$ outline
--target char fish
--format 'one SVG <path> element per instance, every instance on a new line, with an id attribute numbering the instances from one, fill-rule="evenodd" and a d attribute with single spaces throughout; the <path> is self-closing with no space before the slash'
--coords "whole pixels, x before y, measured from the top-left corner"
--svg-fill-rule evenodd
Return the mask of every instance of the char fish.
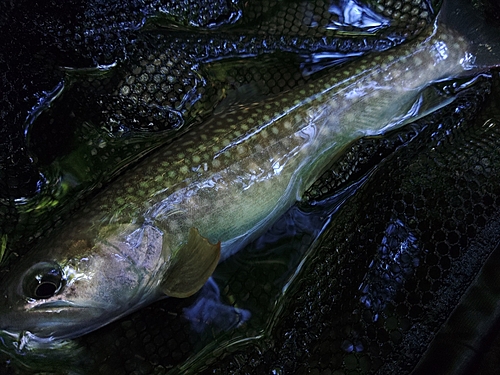
<path id="1" fill-rule="evenodd" d="M 449 102 L 452 98 L 435 96 L 427 102 L 422 91 L 435 81 L 464 74 L 496 57 L 491 44 L 468 41 L 445 24 L 461 15 L 447 7 L 445 2 L 439 20 L 416 40 L 396 49 L 365 57 L 344 67 L 326 70 L 306 84 L 258 103 L 241 106 L 213 116 L 194 131 L 187 133 L 173 145 L 158 150 L 104 189 L 69 220 L 59 227 L 2 277 L 3 290 L 0 305 L 0 328 L 4 334 L 16 336 L 23 347 L 40 343 L 51 345 L 62 339 L 70 339 L 87 333 L 164 296 L 187 297 L 198 291 L 210 276 L 220 260 L 225 259 L 261 233 L 299 199 L 344 145 L 362 136 L 377 134 L 397 127 Z M 476 47 L 488 45 L 487 53 Z"/>

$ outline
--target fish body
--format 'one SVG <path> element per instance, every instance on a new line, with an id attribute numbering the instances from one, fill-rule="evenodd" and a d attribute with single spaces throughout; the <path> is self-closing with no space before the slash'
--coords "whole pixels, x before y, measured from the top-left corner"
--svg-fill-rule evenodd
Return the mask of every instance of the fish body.
<path id="1" fill-rule="evenodd" d="M 463 39 L 449 32 L 429 35 L 411 48 L 366 58 L 349 67 L 285 94 L 264 102 L 247 105 L 211 118 L 198 129 L 180 138 L 175 145 L 160 150 L 116 183 L 122 190 L 111 187 L 99 196 L 85 211 L 99 223 L 124 223 L 144 221 L 168 234 L 164 240 L 173 251 L 186 241 L 190 228 L 197 228 L 200 234 L 212 243 L 221 242 L 221 258 L 225 259 L 240 248 L 261 228 L 265 228 L 291 206 L 311 184 L 336 152 L 348 142 L 365 135 L 376 134 L 404 123 L 409 113 L 413 114 L 422 89 L 431 82 L 443 77 L 456 75 L 464 71 L 467 47 Z M 87 227 L 88 217 L 78 227 Z M 122 194 L 123 189 L 131 194 Z"/>
<path id="2" fill-rule="evenodd" d="M 404 47 L 363 58 L 341 69 L 331 69 L 307 84 L 259 103 L 245 105 L 212 117 L 194 131 L 187 133 L 173 145 L 160 149 L 111 184 L 21 261 L 5 276 L 3 297 L 0 303 L 0 329 L 23 339 L 51 342 L 61 339 L 70 339 L 89 332 L 165 295 L 184 297 L 195 293 L 212 273 L 220 258 L 225 259 L 261 233 L 300 197 L 344 145 L 361 136 L 379 133 L 402 124 L 418 115 L 422 89 L 438 79 L 458 75 L 467 70 L 470 57 L 469 47 L 462 37 L 441 25 Z"/>

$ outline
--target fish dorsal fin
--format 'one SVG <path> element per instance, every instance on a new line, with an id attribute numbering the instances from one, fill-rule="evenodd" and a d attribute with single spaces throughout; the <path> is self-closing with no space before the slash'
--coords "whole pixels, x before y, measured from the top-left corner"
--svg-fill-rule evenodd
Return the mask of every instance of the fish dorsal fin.
<path id="1" fill-rule="evenodd" d="M 163 292 L 167 295 L 172 297 L 183 298 L 188 297 L 195 293 L 204 285 L 215 269 L 220 258 L 220 241 L 216 244 L 212 244 L 205 238 L 201 236 L 196 228 L 192 227 L 189 232 L 188 241 L 179 249 L 174 261 L 162 283 L 161 287 Z"/>

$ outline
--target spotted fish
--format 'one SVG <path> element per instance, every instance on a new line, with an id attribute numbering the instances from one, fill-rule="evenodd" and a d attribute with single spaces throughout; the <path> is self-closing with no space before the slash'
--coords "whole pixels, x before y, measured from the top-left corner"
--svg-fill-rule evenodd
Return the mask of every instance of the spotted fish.
<path id="1" fill-rule="evenodd" d="M 62 339 L 71 339 L 96 329 L 128 313 L 165 296 L 186 297 L 200 289 L 218 264 L 260 234 L 302 195 L 344 145 L 364 135 L 378 134 L 397 127 L 449 101 L 445 96 L 426 103 L 421 92 L 435 80 L 467 73 L 481 57 L 465 39 L 445 25 L 446 16 L 453 13 L 445 6 L 441 20 L 419 38 L 397 49 L 366 57 L 342 68 L 326 70 L 306 84 L 258 103 L 240 106 L 213 116 L 193 132 L 188 132 L 172 146 L 161 148 L 99 193 L 83 208 L 16 264 L 2 279 L 3 290 L 0 305 L 0 328 L 5 334 L 17 337 L 24 347 L 41 342 L 51 345 Z"/>

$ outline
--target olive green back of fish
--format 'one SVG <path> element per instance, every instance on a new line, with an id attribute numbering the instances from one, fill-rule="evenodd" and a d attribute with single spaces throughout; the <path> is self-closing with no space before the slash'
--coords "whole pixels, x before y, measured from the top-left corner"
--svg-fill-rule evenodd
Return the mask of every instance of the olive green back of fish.
<path id="1" fill-rule="evenodd" d="M 361 31 L 355 27 L 359 25 L 341 26 L 342 21 L 336 13 L 332 11 L 332 1 L 317 0 L 308 2 L 296 1 L 251 1 L 244 4 L 243 11 L 244 23 L 254 24 L 258 22 L 258 29 L 263 33 L 269 34 L 280 33 L 286 35 L 320 37 L 342 34 L 354 34 Z M 408 35 L 415 35 L 424 29 L 433 17 L 435 2 L 430 6 L 428 2 L 419 0 L 415 1 L 399 1 L 369 0 L 361 3 L 360 10 L 365 11 L 370 8 L 391 23 L 391 31 L 396 34 L 400 33 Z M 384 34 L 379 30 L 378 34 Z"/>
<path id="2" fill-rule="evenodd" d="M 212 118 L 195 131 L 188 133 L 172 145 L 157 151 L 147 160 L 120 178 L 118 182 L 97 197 L 95 202 L 86 207 L 85 211 L 98 210 L 111 213 L 115 217 L 122 215 L 134 216 L 138 209 L 142 211 L 175 188 L 192 180 L 223 170 L 237 160 L 252 156 L 255 152 L 298 130 L 296 126 L 302 126 L 315 114 L 306 110 L 329 100 L 333 92 L 340 92 L 356 83 L 369 87 L 383 81 L 389 68 L 392 75 L 404 74 L 403 82 L 411 82 L 430 66 L 434 65 L 432 57 L 425 52 L 426 45 L 419 42 L 425 39 L 421 37 L 410 45 L 399 50 L 397 55 L 387 52 L 371 58 L 363 58 L 357 62 L 339 69 L 332 68 L 326 73 L 311 82 L 258 104 L 245 105 Z M 396 91 L 393 95 L 386 95 L 382 101 L 374 102 L 363 113 L 347 114 L 344 126 L 349 127 L 352 123 L 351 115 L 355 116 L 357 129 L 371 129 L 374 118 L 371 111 L 377 112 L 379 108 L 386 108 L 387 115 L 404 112 L 395 99 L 402 95 Z M 349 100 L 339 97 L 329 102 L 331 110 L 343 108 L 349 104 Z M 450 45 L 450 56 L 454 59 L 458 59 L 464 48 L 458 38 L 458 45 Z M 438 78 L 441 74 L 434 68 L 434 73 Z M 406 68 L 418 64 L 412 71 Z M 342 133 L 342 126 L 337 132 Z"/>

